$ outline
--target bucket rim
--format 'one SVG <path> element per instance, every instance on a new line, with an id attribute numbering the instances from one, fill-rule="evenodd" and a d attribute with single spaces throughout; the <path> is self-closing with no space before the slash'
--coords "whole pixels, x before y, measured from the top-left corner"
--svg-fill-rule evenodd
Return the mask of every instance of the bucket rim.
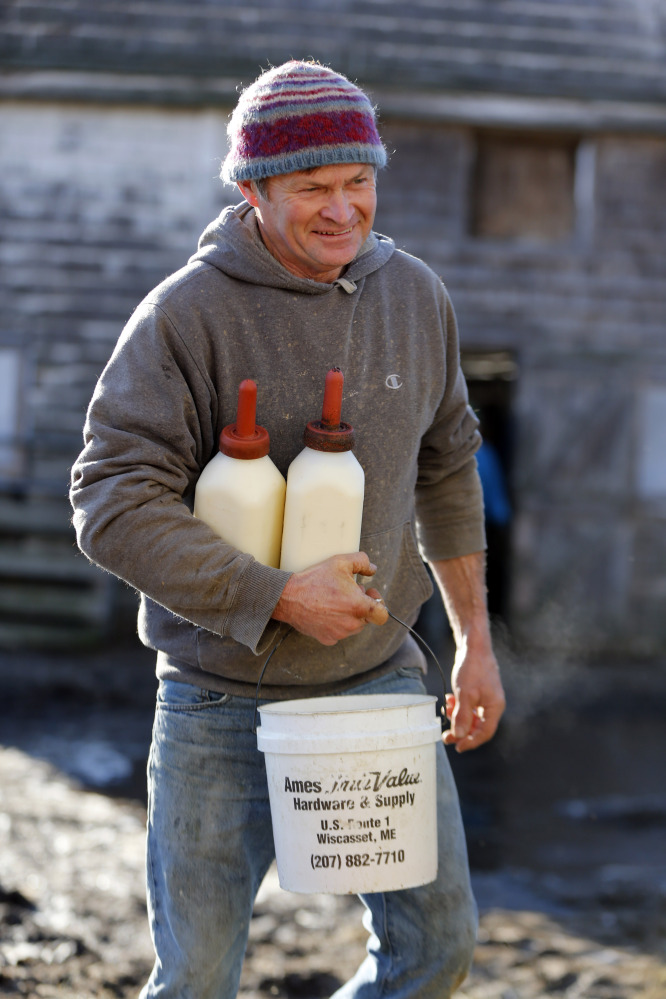
<path id="1" fill-rule="evenodd" d="M 330 695 L 322 697 L 297 698 L 281 701 L 273 701 L 259 706 L 259 714 L 301 716 L 308 715 L 314 717 L 318 715 L 372 713 L 422 706 L 436 703 L 437 697 L 431 694 L 418 694 L 400 693 L 398 694 L 358 694 Z M 362 699 L 365 703 L 359 704 Z"/>
<path id="2" fill-rule="evenodd" d="M 272 756 L 303 756 L 307 757 L 332 755 L 341 756 L 364 754 L 376 754 L 422 748 L 438 743 L 442 737 L 441 724 L 437 718 L 427 725 L 399 730 L 379 730 L 366 733 L 343 732 L 325 733 L 289 733 L 267 730 L 260 726 L 257 731 L 257 746 L 260 751 Z"/>

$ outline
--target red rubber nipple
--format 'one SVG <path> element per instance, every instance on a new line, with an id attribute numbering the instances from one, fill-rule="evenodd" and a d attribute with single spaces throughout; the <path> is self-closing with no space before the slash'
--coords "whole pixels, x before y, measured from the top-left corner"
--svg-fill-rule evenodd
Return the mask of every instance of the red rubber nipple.
<path id="1" fill-rule="evenodd" d="M 256 383 L 249 379 L 245 379 L 239 385 L 236 423 L 227 425 L 220 434 L 219 450 L 228 456 L 241 459 L 253 459 L 262 457 L 268 454 L 270 445 L 269 435 L 266 429 L 256 425 L 256 410 L 257 388 Z"/>
<path id="2" fill-rule="evenodd" d="M 341 421 L 341 412 L 344 377 L 340 367 L 334 367 L 328 371 L 326 376 L 321 420 L 308 423 L 305 429 L 304 438 L 305 445 L 311 449 L 330 452 L 340 452 L 352 450 L 354 445 L 354 435 L 353 428 L 348 424 Z"/>

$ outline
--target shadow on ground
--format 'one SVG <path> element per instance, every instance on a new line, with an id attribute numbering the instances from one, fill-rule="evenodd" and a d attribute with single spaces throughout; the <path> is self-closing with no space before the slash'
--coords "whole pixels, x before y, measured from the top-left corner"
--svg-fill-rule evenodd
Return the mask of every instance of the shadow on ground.
<path id="1" fill-rule="evenodd" d="M 451 759 L 461 796 L 481 923 L 475 968 L 460 994 L 468 999 L 524 999 L 547 995 L 586 999 L 662 999 L 666 992 L 666 793 L 663 782 L 666 760 L 666 663 L 579 663 L 520 659 L 507 653 L 504 668 L 510 706 L 496 741 L 475 753 Z M 3 796 L 0 821 L 0 917 L 4 925 L 0 950 L 0 994 L 49 997 L 136 996 L 152 961 L 143 900 L 143 827 L 145 819 L 145 767 L 150 738 L 155 688 L 152 653 L 131 643 L 82 656 L 0 653 L 0 761 Z M 313 997 L 330 995 L 363 958 L 365 942 L 356 898 L 294 895 L 280 890 L 273 870 L 257 899 L 241 996 Z M 436 693 L 442 689 L 440 676 L 432 670 L 427 681 Z"/>

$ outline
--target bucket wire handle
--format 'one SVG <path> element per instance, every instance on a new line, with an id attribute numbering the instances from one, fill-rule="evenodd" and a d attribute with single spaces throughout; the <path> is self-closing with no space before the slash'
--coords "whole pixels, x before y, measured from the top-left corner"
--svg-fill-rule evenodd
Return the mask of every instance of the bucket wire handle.
<path id="1" fill-rule="evenodd" d="M 430 655 L 436 665 L 441 677 L 444 696 L 444 707 L 446 703 L 446 695 L 447 691 L 445 674 L 437 656 L 422 636 L 411 627 L 399 618 L 386 607 L 389 617 L 408 631 L 417 639 Z M 294 629 L 291 625 L 284 633 L 268 655 L 262 667 L 256 688 L 252 732 L 256 735 L 257 727 L 257 720 L 258 704 L 261 685 L 268 665 L 273 655 L 279 648 L 286 638 Z"/>
<path id="2" fill-rule="evenodd" d="M 255 694 L 253 721 L 253 726 L 252 731 L 256 736 L 257 728 L 257 720 L 258 704 L 261 685 L 268 665 L 272 657 L 282 644 L 288 635 L 294 630 L 293 626 L 289 626 L 272 649 L 266 659 L 261 670 L 258 681 Z"/>
<path id="3" fill-rule="evenodd" d="M 386 607 L 387 612 L 390 618 L 409 631 L 421 644 L 431 656 L 438 669 L 442 682 L 444 698 L 444 704 L 445 706 L 447 690 L 445 673 L 442 666 L 437 656 L 422 636 L 411 627 L 400 619 Z"/>

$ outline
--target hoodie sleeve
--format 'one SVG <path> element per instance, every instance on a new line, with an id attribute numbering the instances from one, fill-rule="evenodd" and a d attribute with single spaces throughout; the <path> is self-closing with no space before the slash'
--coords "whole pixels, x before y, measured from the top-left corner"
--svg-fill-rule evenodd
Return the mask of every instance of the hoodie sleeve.
<path id="1" fill-rule="evenodd" d="M 219 635 L 235 639 L 257 653 L 265 648 L 277 624 L 269 619 L 290 574 L 265 566 L 221 540 L 208 526 L 191 514 L 194 486 L 202 468 L 215 451 L 214 430 L 218 403 L 210 378 L 194 360 L 168 316 L 159 306 L 143 303 L 131 319 L 97 385 L 88 412 L 84 432 L 85 447 L 73 467 L 70 495 L 79 547 L 92 561 L 120 578 L 179 617 Z"/>
<path id="2" fill-rule="evenodd" d="M 479 422 L 469 405 L 467 388 L 460 362 L 458 330 L 454 310 L 446 291 L 442 288 L 444 299 L 442 306 L 443 328 L 446 357 L 444 391 L 434 419 L 421 441 L 416 492 L 417 534 L 422 553 L 429 560 L 448 559 L 484 550 L 486 546 L 483 513 L 483 498 L 475 455 L 480 445 Z"/>

